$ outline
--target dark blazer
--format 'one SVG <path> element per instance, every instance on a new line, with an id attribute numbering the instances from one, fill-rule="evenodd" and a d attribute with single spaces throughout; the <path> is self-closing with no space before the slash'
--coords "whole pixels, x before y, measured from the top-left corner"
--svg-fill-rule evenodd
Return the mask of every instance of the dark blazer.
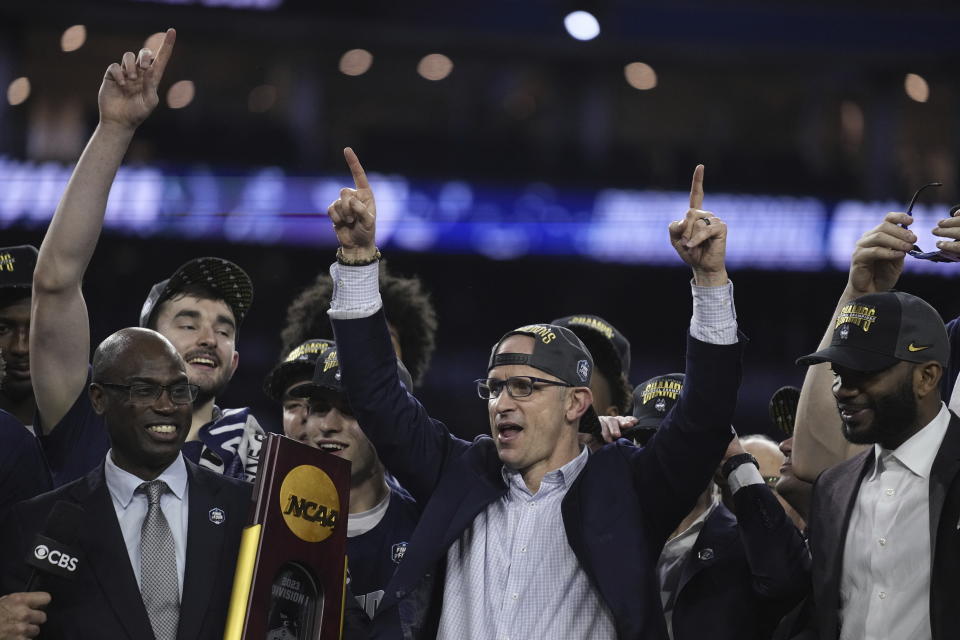
<path id="1" fill-rule="evenodd" d="M 721 503 L 708 517 L 683 568 L 672 618 L 674 640 L 768 640 L 782 617 L 803 599 L 809 584 L 810 557 L 805 542 L 769 487 L 759 484 L 742 487 L 733 497 L 737 513 L 736 517 Z"/>
<path id="2" fill-rule="evenodd" d="M 623 439 L 594 452 L 562 502 L 563 521 L 570 547 L 611 612 L 620 638 L 666 638 L 655 565 L 665 540 L 690 509 L 710 479 L 731 438 L 731 423 L 739 385 L 742 342 L 732 345 L 712 345 L 689 338 L 683 394 L 647 447 L 639 449 Z M 430 638 L 436 631 L 442 600 L 443 568 L 447 551 L 489 504 L 507 493 L 494 441 L 486 435 L 469 442 L 453 437 L 442 423 L 433 420 L 399 382 L 394 354 L 382 311 L 367 318 L 333 321 L 343 380 L 359 423 L 376 448 L 383 463 L 425 509 L 406 552 L 387 588 L 374 620 L 375 637 Z M 485 410 L 479 400 L 475 411 Z"/>
<path id="3" fill-rule="evenodd" d="M 832 640 L 839 637 L 840 585 L 846 536 L 861 481 L 872 471 L 875 459 L 874 450 L 870 449 L 823 472 L 814 485 L 808 533 L 813 557 L 812 580 L 815 609 L 813 624 L 822 640 Z M 929 493 L 930 530 L 932 555 L 931 560 L 930 614 L 933 640 L 955 639 L 960 623 L 960 546 L 960 485 L 957 472 L 960 468 L 960 418 L 951 413 L 951 420 L 931 470 Z"/>
<path id="4" fill-rule="evenodd" d="M 118 523 L 101 465 L 86 476 L 55 490 L 16 505 L 2 528 L 2 593 L 24 590 L 29 570 L 22 559 L 30 552 L 34 535 L 41 530 L 54 504 L 61 500 L 74 503 L 83 508 L 83 518 L 77 542 L 73 545 L 82 555 L 78 575 L 71 581 L 46 575 L 38 587 L 51 592 L 52 600 L 47 610 L 48 620 L 41 628 L 41 638 L 74 639 L 107 639 L 150 640 L 153 634 Z M 241 531 L 246 522 L 251 496 L 251 485 L 215 474 L 186 461 L 188 470 L 189 512 L 186 564 L 178 634 L 179 639 L 222 639 Z M 221 524 L 214 524 L 209 513 L 214 508 L 220 508 L 227 516 Z"/>

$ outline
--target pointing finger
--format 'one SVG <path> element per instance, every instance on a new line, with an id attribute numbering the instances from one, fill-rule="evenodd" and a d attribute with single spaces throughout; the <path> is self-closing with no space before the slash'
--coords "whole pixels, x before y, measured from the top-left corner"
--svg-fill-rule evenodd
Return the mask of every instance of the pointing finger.
<path id="1" fill-rule="evenodd" d="M 167 65 L 171 57 L 177 35 L 175 29 L 170 28 L 166 31 L 163 41 L 156 54 L 151 70 L 152 81 L 156 84 L 158 84 L 164 73 Z"/>
<path id="2" fill-rule="evenodd" d="M 691 185 L 689 205 L 691 209 L 701 209 L 702 207 L 704 194 L 703 187 L 704 165 L 698 164 L 694 172 Z"/>
<path id="3" fill-rule="evenodd" d="M 355 152 L 350 147 L 346 147 L 343 152 L 354 181 L 356 189 L 371 189 L 363 168 Z"/>

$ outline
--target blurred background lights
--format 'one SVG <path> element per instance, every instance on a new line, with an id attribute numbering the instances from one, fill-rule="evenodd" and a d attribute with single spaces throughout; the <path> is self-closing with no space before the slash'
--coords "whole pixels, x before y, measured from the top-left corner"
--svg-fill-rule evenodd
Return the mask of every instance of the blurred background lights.
<path id="1" fill-rule="evenodd" d="M 904 86 L 906 93 L 912 100 L 923 103 L 927 101 L 929 97 L 929 86 L 927 82 L 922 76 L 913 73 L 909 73 L 905 75 Z"/>
<path id="2" fill-rule="evenodd" d="M 339 62 L 339 70 L 344 74 L 350 76 L 358 76 L 364 74 L 371 68 L 373 61 L 373 56 L 369 51 L 362 49 L 351 49 L 342 55 Z"/>
<path id="3" fill-rule="evenodd" d="M 193 82 L 188 80 L 181 80 L 171 85 L 167 93 L 167 103 L 170 108 L 175 109 L 179 109 L 188 106 L 194 98 L 195 94 L 195 87 Z"/>
<path id="4" fill-rule="evenodd" d="M 657 74 L 651 66 L 642 62 L 633 62 L 626 65 L 624 69 L 624 73 L 627 83 L 634 88 L 640 90 L 647 90 L 652 89 L 657 86 Z"/>
<path id="5" fill-rule="evenodd" d="M 7 92 L 7 99 L 10 105 L 15 106 L 21 104 L 29 97 L 31 89 L 30 80 L 26 77 L 20 77 L 13 80 L 8 87 Z"/>
<path id="6" fill-rule="evenodd" d="M 564 17 L 564 25 L 569 35 L 578 40 L 585 41 L 595 39 L 600 33 L 600 26 L 598 21 L 591 13 L 584 11 L 575 11 Z"/>
<path id="7" fill-rule="evenodd" d="M 453 67 L 453 63 L 450 58 L 442 54 L 435 53 L 424 56 L 418 64 L 417 71 L 422 77 L 428 80 L 435 81 L 441 80 L 447 77 L 452 71 Z"/>
<path id="8" fill-rule="evenodd" d="M 65 30 L 61 37 L 60 45 L 63 52 L 72 52 L 77 50 L 83 46 L 86 40 L 87 34 L 85 25 L 73 25 Z"/>
<path id="9" fill-rule="evenodd" d="M 263 113 L 269 110 L 275 105 L 278 93 L 276 87 L 266 84 L 255 87 L 248 96 L 248 107 L 251 112 L 258 113 Z"/>
<path id="10" fill-rule="evenodd" d="M 164 32 L 157 32 L 148 37 L 143 44 L 143 48 L 147 48 L 156 53 L 159 49 L 163 41 L 164 37 Z"/>

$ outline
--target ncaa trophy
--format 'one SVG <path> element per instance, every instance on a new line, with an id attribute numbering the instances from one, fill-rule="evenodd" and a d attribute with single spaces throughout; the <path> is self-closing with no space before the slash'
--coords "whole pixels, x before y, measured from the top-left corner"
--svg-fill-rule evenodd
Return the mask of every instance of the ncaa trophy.
<path id="1" fill-rule="evenodd" d="M 261 456 L 249 526 L 243 531 L 225 631 L 223 640 L 337 640 L 341 637 L 346 573 L 346 539 L 351 463 L 278 434 L 269 434 Z"/>

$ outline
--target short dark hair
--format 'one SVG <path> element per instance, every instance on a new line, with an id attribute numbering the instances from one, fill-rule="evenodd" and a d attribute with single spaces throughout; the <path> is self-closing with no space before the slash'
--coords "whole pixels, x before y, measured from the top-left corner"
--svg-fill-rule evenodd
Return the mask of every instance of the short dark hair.
<path id="1" fill-rule="evenodd" d="M 214 288 L 203 283 L 198 282 L 189 284 L 173 292 L 168 296 L 157 302 L 153 309 L 145 327 L 157 331 L 157 319 L 160 310 L 167 302 L 189 296 L 202 300 L 210 300 L 222 302 L 230 309 L 230 306 L 219 292 Z"/>
<path id="2" fill-rule="evenodd" d="M 380 262 L 379 286 L 385 313 L 392 326 L 396 329 L 404 363 L 410 373 L 415 385 L 419 385 L 428 368 L 435 346 L 435 336 L 437 325 L 436 313 L 422 282 L 418 277 L 404 277 L 391 274 L 385 263 Z M 334 285 L 329 274 L 320 273 L 314 282 L 298 295 L 288 307 L 286 323 L 281 333 L 281 358 L 298 345 L 310 339 L 333 339 L 333 332 L 327 314 Z"/>

